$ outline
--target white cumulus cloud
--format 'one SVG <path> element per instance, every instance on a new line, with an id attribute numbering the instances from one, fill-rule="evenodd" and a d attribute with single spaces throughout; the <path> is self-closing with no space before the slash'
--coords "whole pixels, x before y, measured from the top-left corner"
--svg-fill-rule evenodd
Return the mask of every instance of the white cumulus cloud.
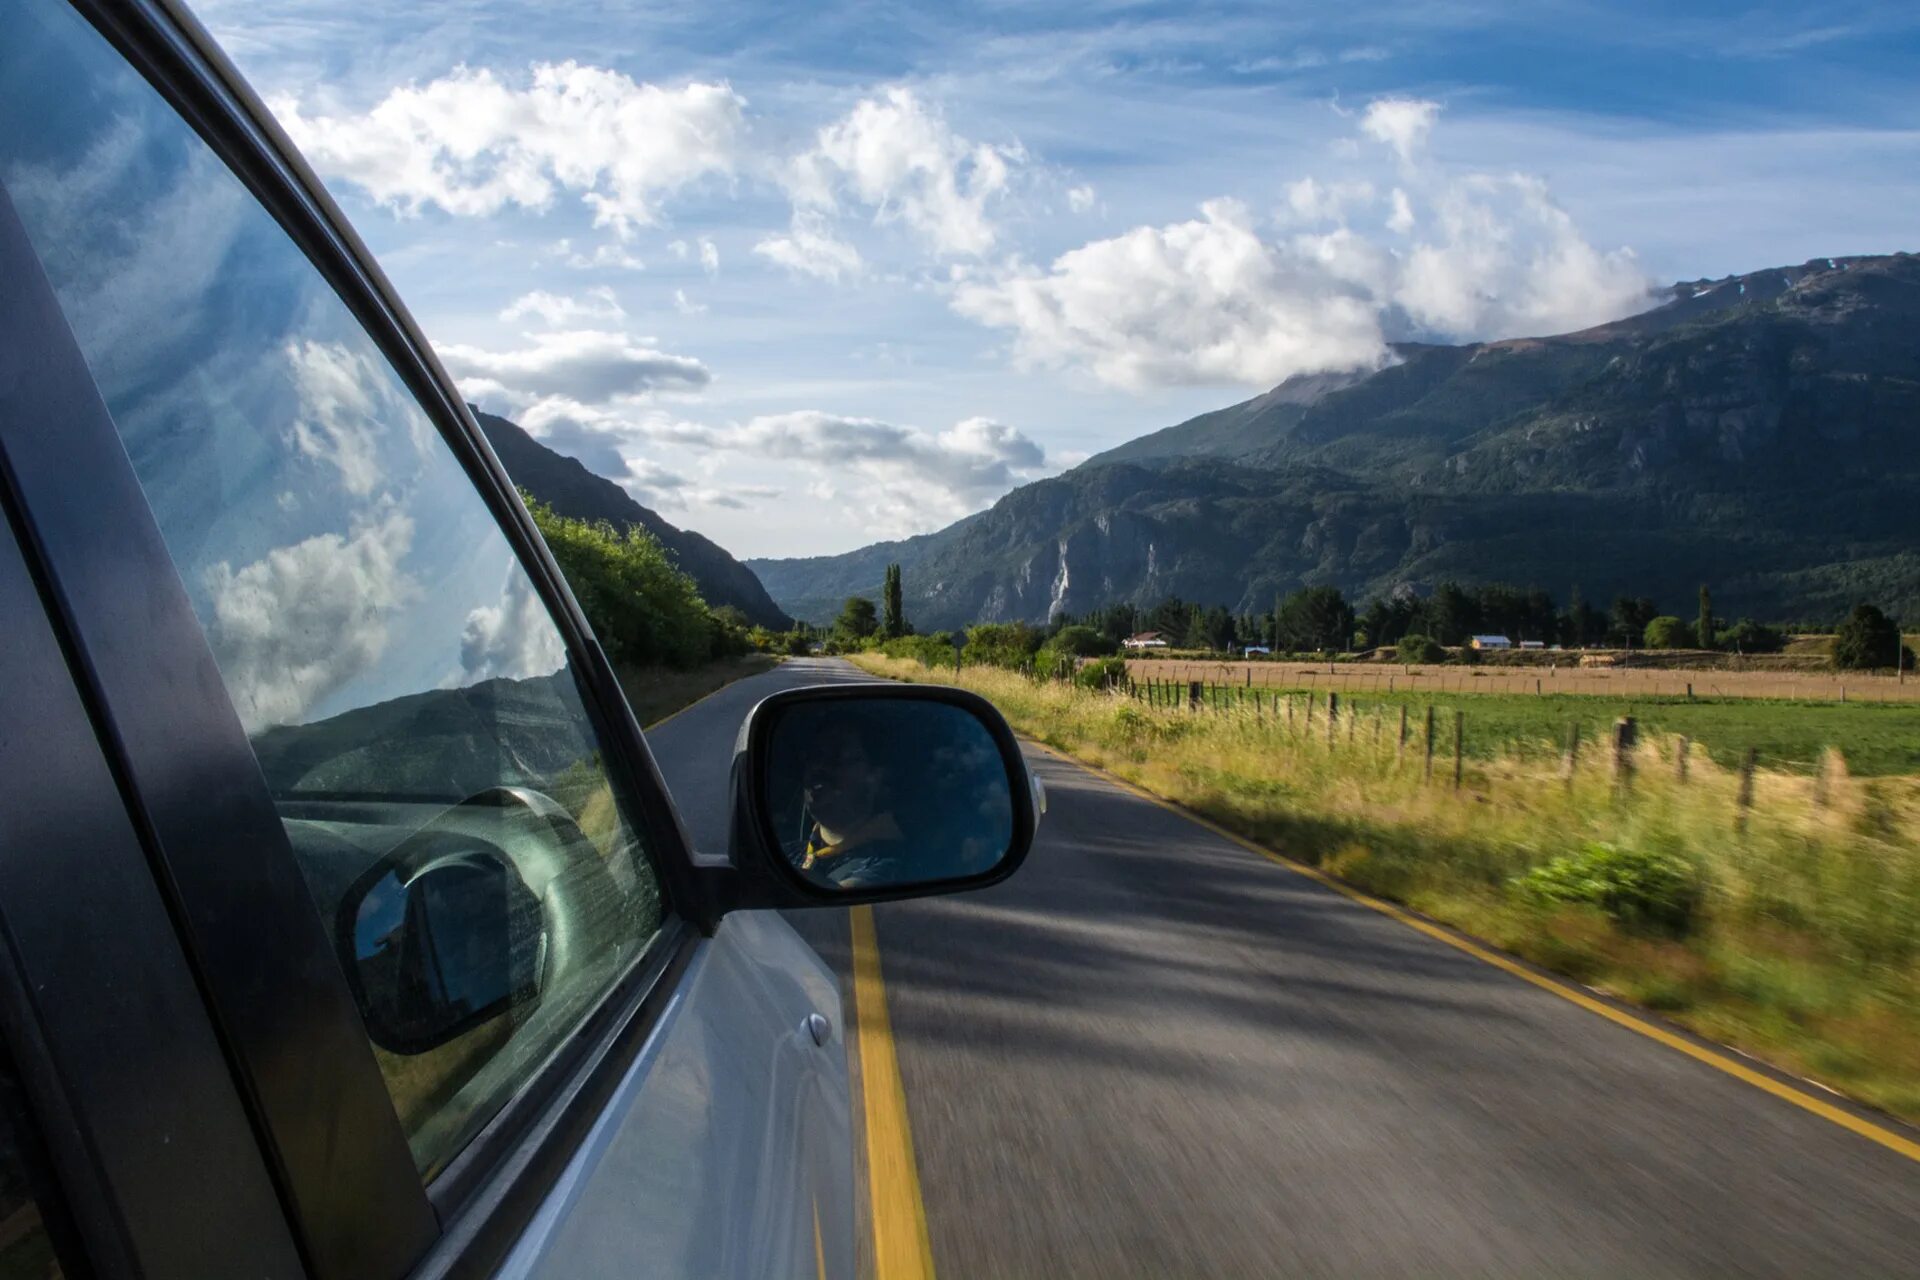
<path id="1" fill-rule="evenodd" d="M 1287 204 L 1286 215 L 1288 220 L 1306 223 L 1341 222 L 1345 220 L 1350 209 L 1370 203 L 1375 195 L 1371 183 L 1362 181 L 1323 183 L 1308 175 L 1286 186 Z"/>
<path id="2" fill-rule="evenodd" d="M 1515 174 L 1451 173 L 1412 162 L 1438 117 L 1435 103 L 1383 98 L 1366 108 L 1358 128 L 1388 144 L 1399 159 L 1398 181 L 1382 200 L 1372 180 L 1358 176 L 1326 181 L 1308 176 L 1288 184 L 1279 222 L 1299 229 L 1278 238 L 1261 234 L 1243 203 L 1228 199 L 1208 201 L 1196 220 L 1134 229 L 1072 249 L 1042 268 L 1015 259 L 998 267 L 955 268 L 949 302 L 962 315 L 1011 334 L 1016 358 L 1029 365 L 1084 368 L 1105 383 L 1130 389 L 1187 384 L 1272 385 L 1296 374 L 1375 366 L 1390 359 L 1389 338 L 1461 341 L 1563 332 L 1611 320 L 1653 304 L 1657 297 L 1630 249 L 1596 249 L 1538 178 Z"/>
<path id="3" fill-rule="evenodd" d="M 411 519 L 396 511 L 358 521 L 346 536 L 328 532 L 270 552 L 237 570 L 225 561 L 211 566 L 205 577 L 212 615 L 207 630 L 209 641 L 244 725 L 251 732 L 276 724 L 300 723 L 320 701 L 373 667 L 387 647 L 389 618 L 417 593 L 417 586 L 400 568 L 414 536 Z"/>
<path id="4" fill-rule="evenodd" d="M 1161 227 L 1143 227 L 1063 253 L 1045 272 L 1027 266 L 960 280 L 952 302 L 961 315 L 1014 332 L 1018 356 L 1037 365 L 1083 364 L 1102 380 L 1132 390 L 1157 385 L 1276 382 L 1295 373 L 1375 364 L 1387 356 L 1376 306 L 1352 285 L 1258 236 L 1246 206 L 1230 199 L 1205 203 L 1198 219 Z"/>
<path id="5" fill-rule="evenodd" d="M 600 286 L 588 290 L 581 296 L 559 295 L 543 290 L 532 291 L 517 298 L 499 313 L 499 319 L 509 323 L 528 317 L 536 317 L 549 326 L 555 327 L 578 320 L 599 321 L 618 320 L 626 314 L 610 287 Z"/>
<path id="6" fill-rule="evenodd" d="M 297 98 L 279 97 L 269 105 L 301 149 L 323 173 L 353 182 L 380 203 L 410 214 L 431 205 L 458 216 L 486 216 L 511 206 L 544 212 L 561 191 L 577 194 L 593 211 L 595 222 L 624 235 L 634 226 L 656 222 L 660 201 L 704 177 L 732 174 L 744 150 L 745 100 L 726 83 L 692 83 L 672 88 L 636 81 L 617 71 L 568 61 L 534 64 L 525 79 L 512 84 L 489 69 L 460 67 L 437 79 L 396 88 L 364 114 L 311 114 Z"/>
<path id="7" fill-rule="evenodd" d="M 822 482 L 860 477 L 861 506 L 845 513 L 871 533 L 894 534 L 924 530 L 976 510 L 1013 487 L 1046 472 L 1050 467 L 1044 448 L 1014 427 L 982 417 L 967 418 L 942 431 L 931 431 L 867 418 L 810 410 L 756 416 L 744 423 L 716 426 L 658 417 L 641 425 L 644 432 L 658 442 L 743 457 L 799 463 L 816 474 Z M 757 496 L 737 487 L 728 497 Z"/>
<path id="8" fill-rule="evenodd" d="M 1645 307 L 1654 300 L 1648 280 L 1630 249 L 1602 252 L 1587 242 L 1568 213 L 1553 202 L 1543 181 L 1520 175 L 1473 175 L 1450 184 L 1435 196 L 1431 238 L 1416 242 L 1402 260 L 1392 299 L 1418 323 L 1440 333 L 1479 336 L 1552 333 L 1588 327 Z"/>
<path id="9" fill-rule="evenodd" d="M 861 256 L 853 245 L 837 237 L 829 230 L 825 219 L 815 212 L 801 210 L 795 212 L 788 234 L 768 236 L 754 245 L 754 253 L 792 272 L 834 282 L 858 277 L 863 268 Z"/>
<path id="10" fill-rule="evenodd" d="M 953 131 L 940 113 L 909 88 L 895 87 L 858 103 L 845 117 L 821 130 L 813 148 L 796 159 L 788 182 L 796 207 L 832 211 L 843 196 L 874 211 L 875 222 L 902 222 L 938 253 L 959 256 L 981 256 L 993 248 L 998 234 L 989 216 L 989 205 L 1008 190 L 1011 166 L 1027 159 L 1022 148 L 974 142 Z"/>
<path id="11" fill-rule="evenodd" d="M 522 679 L 556 673 L 567 662 L 564 646 L 548 612 L 518 564 L 510 566 L 497 604 L 480 606 L 469 613 L 462 632 L 460 655 L 462 682 L 469 684 L 493 678 Z"/>
<path id="12" fill-rule="evenodd" d="M 1390 97 L 1369 102 L 1361 118 L 1360 129 L 1368 136 L 1391 147 L 1402 162 L 1409 162 L 1423 148 L 1435 125 L 1440 109 L 1439 104 L 1428 100 Z"/>
<path id="13" fill-rule="evenodd" d="M 454 343 L 437 348 L 444 363 L 470 397 L 496 392 L 524 401 L 562 395 L 589 404 L 660 390 L 697 390 L 711 382 L 711 373 L 698 359 L 666 353 L 622 333 L 597 330 L 559 330 L 528 335 L 529 345 L 516 350 L 496 351 Z"/>

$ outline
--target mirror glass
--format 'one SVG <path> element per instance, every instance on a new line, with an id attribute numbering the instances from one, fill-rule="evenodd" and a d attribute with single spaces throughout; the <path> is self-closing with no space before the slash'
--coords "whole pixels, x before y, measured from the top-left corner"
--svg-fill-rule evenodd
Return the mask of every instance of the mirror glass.
<path id="1" fill-rule="evenodd" d="M 352 903 L 352 954 L 354 983 L 371 1039 L 389 1052 L 414 1055 L 445 1044 L 518 1003 L 537 997 L 544 939 L 539 904 L 514 869 L 494 854 L 474 852 L 444 857 L 409 875 L 392 866 L 363 881 Z"/>
<path id="2" fill-rule="evenodd" d="M 880 697 L 868 700 L 847 698 L 798 703 L 783 710 L 768 732 L 764 803 L 782 852 L 803 877 L 824 888 L 895 888 L 978 876 L 992 871 L 1010 853 L 1014 837 L 1014 807 L 1007 765 L 989 728 L 966 709 L 942 702 Z"/>

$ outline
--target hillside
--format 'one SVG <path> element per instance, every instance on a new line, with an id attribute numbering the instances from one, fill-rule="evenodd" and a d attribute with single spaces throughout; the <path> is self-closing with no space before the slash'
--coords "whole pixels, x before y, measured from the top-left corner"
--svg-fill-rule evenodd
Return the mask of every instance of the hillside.
<path id="1" fill-rule="evenodd" d="M 551 451 L 510 420 L 474 409 L 475 417 L 511 479 L 561 515 L 584 520 L 606 520 L 617 528 L 638 525 L 655 536 L 672 553 L 679 568 L 693 578 L 708 605 L 738 607 L 752 623 L 783 631 L 792 626 L 792 619 L 775 603 L 753 571 L 710 540 L 693 531 L 680 529 L 636 501 L 614 482 L 591 472 L 576 459 Z"/>
<path id="2" fill-rule="evenodd" d="M 1591 600 L 1626 591 L 1681 606 L 1705 580 L 1726 612 L 1784 619 L 1835 617 L 1860 597 L 1920 618 L 1920 508 L 1910 499 L 1920 478 L 1920 344 L 1920 257 L 1834 259 L 1678 286 L 1658 309 L 1579 333 L 1457 346 L 1405 345 L 1382 370 L 1294 378 L 1259 397 L 1134 440 L 1061 475 L 1016 489 L 990 509 L 937 533 L 828 558 L 752 561 L 773 596 L 802 617 L 821 619 L 850 591 L 874 592 L 885 561 L 903 563 L 909 613 L 922 627 L 1083 611 L 1118 599 L 1148 604 L 1170 593 L 1254 610 L 1302 584 L 1333 583 L 1354 596 L 1452 578 L 1542 586 L 1561 596 L 1576 582 Z"/>

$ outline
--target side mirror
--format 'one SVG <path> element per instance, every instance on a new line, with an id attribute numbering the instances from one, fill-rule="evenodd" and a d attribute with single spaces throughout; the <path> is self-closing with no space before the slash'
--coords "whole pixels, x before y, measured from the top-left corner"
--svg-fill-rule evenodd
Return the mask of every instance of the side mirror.
<path id="1" fill-rule="evenodd" d="M 591 907 L 608 887 L 593 848 L 565 810 L 543 794 L 520 788 L 494 788 L 447 809 L 402 841 L 359 877 L 343 896 L 335 921 L 336 948 L 373 1043 L 394 1054 L 421 1055 L 511 1010 L 525 1010 L 594 951 L 566 921 L 596 919 Z"/>
<path id="2" fill-rule="evenodd" d="M 410 873 L 385 862 L 350 895 L 349 984 L 354 988 L 371 1040 L 387 1051 L 410 1056 L 428 1051 L 538 995 L 541 909 L 512 867 L 493 854 L 451 849 L 446 856 Z"/>
<path id="3" fill-rule="evenodd" d="M 985 700 L 964 690 L 924 685 L 871 684 L 826 686 L 777 692 L 753 708 L 735 746 L 731 864 L 751 889 L 729 906 L 841 905 L 966 890 L 998 882 L 1016 871 L 1031 845 L 1043 802 L 1005 719 Z"/>

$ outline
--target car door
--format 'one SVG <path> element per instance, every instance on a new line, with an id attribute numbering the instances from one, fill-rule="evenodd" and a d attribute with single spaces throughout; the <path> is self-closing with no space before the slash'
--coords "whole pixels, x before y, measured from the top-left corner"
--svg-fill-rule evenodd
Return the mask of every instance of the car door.
<path id="1" fill-rule="evenodd" d="M 851 1267 L 851 1182 L 844 1045 L 809 1032 L 810 1013 L 841 1021 L 831 975 L 774 914 L 708 911 L 676 817 L 598 646 L 457 394 L 357 240 L 201 32 L 171 10 L 2 0 L 0 21 L 0 230 L 8 323 L 33 341 L 0 421 L 7 474 L 77 676 L 132 803 L 142 839 L 308 1274 L 345 1279 L 422 1273 L 629 1274 L 638 1260 L 669 1275 L 843 1274 Z M 448 913 L 483 899 L 496 964 L 470 968 L 457 1023 L 423 1021 L 419 993 L 396 977 L 397 916 L 430 876 Z"/>

